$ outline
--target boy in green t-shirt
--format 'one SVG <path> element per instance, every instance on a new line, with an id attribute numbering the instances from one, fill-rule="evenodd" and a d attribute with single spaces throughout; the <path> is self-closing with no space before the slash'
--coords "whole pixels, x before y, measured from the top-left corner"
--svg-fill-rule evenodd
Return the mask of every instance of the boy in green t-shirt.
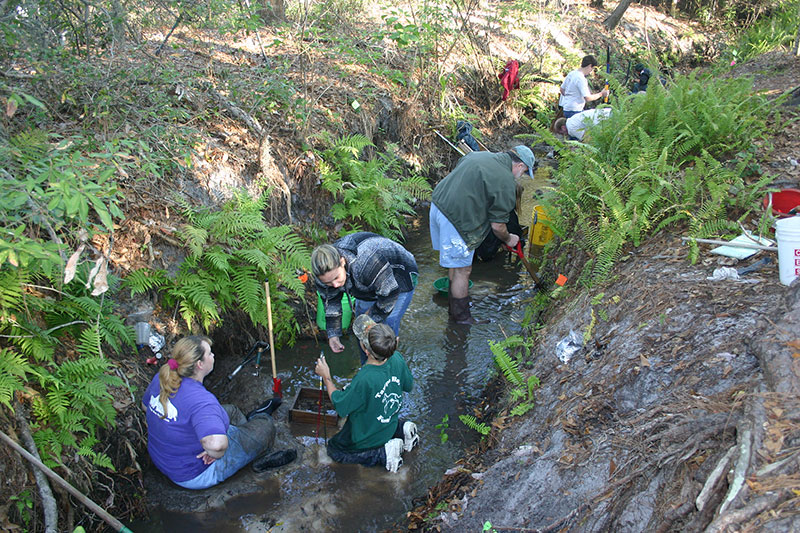
<path id="1" fill-rule="evenodd" d="M 413 385 L 413 378 L 402 356 L 396 351 L 397 339 L 392 328 L 385 324 L 377 324 L 365 313 L 356 318 L 352 328 L 367 356 L 367 360 L 348 386 L 339 391 L 332 381 L 329 366 L 322 355 L 316 363 L 315 372 L 323 378 L 327 391 L 338 414 L 348 417 L 343 427 L 328 443 L 327 450 L 330 457 L 336 462 L 361 464 L 368 466 L 385 465 L 390 472 L 396 472 L 402 462 L 401 452 L 411 450 L 419 441 L 416 424 L 399 418 L 403 392 L 411 392 Z"/>

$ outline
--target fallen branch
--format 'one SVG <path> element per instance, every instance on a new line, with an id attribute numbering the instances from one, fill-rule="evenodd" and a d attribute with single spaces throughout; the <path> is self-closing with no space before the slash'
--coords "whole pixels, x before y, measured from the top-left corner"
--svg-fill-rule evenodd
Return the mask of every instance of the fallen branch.
<path id="1" fill-rule="evenodd" d="M 165 45 L 172 34 L 177 27 L 183 19 L 185 13 L 181 12 L 178 16 L 175 22 L 170 30 L 155 53 L 155 56 L 159 57 L 162 51 Z"/>
<path id="2" fill-rule="evenodd" d="M 214 100 L 230 114 L 234 118 L 240 120 L 245 123 L 250 130 L 260 139 L 265 135 L 262 127 L 256 119 L 240 108 L 225 98 L 215 89 L 211 83 L 204 83 L 204 90 L 210 94 Z"/>
<path id="3" fill-rule="evenodd" d="M 537 531 L 541 533 L 546 533 L 562 529 L 562 526 L 570 520 L 574 518 L 588 508 L 590 508 L 588 504 L 584 503 L 579 506 L 572 511 L 567 515 Z"/>
<path id="4" fill-rule="evenodd" d="M 553 80 L 551 79 L 538 76 L 529 76 L 529 80 L 536 82 L 544 82 L 559 85 L 561 84 L 563 80 L 561 81 Z"/>
<path id="5" fill-rule="evenodd" d="M 260 36 L 260 32 L 257 26 L 254 32 L 259 45 L 262 56 L 266 64 L 269 61 L 266 55 L 263 43 Z M 252 14 L 251 5 L 249 0 L 245 0 L 244 3 L 247 9 L 248 18 L 252 18 Z"/>
<path id="6" fill-rule="evenodd" d="M 677 507 L 665 512 L 664 517 L 664 522 L 656 529 L 656 533 L 665 533 L 671 530 L 676 522 L 686 516 L 693 511 L 695 506 L 693 502 L 687 501 Z"/>
<path id="7" fill-rule="evenodd" d="M 799 470 L 798 458 L 800 458 L 800 452 L 793 452 L 790 456 L 775 462 L 762 466 L 756 473 L 756 477 L 762 477 L 768 475 L 777 475 Z"/>
<path id="8" fill-rule="evenodd" d="M 78 490 L 56 473 L 27 451 L 4 432 L 0 430 L 0 440 L 4 441 L 26 459 L 32 463 L 45 474 L 56 482 L 103 520 L 117 531 L 125 533 L 134 533 L 119 521 Z"/>
<path id="9" fill-rule="evenodd" d="M 681 241 L 692 241 L 709 244 L 713 244 L 732 247 L 735 248 L 740 248 L 761 250 L 772 251 L 777 251 L 777 247 L 773 246 L 764 246 L 755 244 L 739 243 L 710 239 L 706 239 L 687 237 L 682 237 Z"/>
<path id="10" fill-rule="evenodd" d="M 788 499 L 788 491 L 775 491 L 777 492 L 768 493 L 761 497 L 756 499 L 746 506 L 740 509 L 721 514 L 706 528 L 704 533 L 721 533 L 727 529 L 729 525 L 741 523 L 769 509 L 773 508 L 782 501 Z"/>
<path id="11" fill-rule="evenodd" d="M 734 475 L 727 494 L 720 507 L 719 514 L 722 515 L 738 495 L 744 485 L 747 469 L 750 463 L 752 448 L 752 431 L 748 423 L 744 422 L 738 437 L 738 446 L 739 456 L 736 462 L 734 470 Z"/>

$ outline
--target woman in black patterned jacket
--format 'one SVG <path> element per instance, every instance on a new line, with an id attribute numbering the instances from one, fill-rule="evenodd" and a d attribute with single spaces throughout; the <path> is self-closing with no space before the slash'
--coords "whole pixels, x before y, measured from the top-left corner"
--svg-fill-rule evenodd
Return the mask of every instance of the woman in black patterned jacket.
<path id="1" fill-rule="evenodd" d="M 339 339 L 342 334 L 342 297 L 346 294 L 355 299 L 354 317 L 366 313 L 377 323 L 387 323 L 398 336 L 401 319 L 411 301 L 417 281 L 418 269 L 414 256 L 399 244 L 387 238 L 369 232 L 358 232 L 346 236 L 331 244 L 320 245 L 311 254 L 312 272 L 325 309 L 326 331 L 330 348 L 337 353 L 345 350 Z M 361 352 L 361 363 L 365 362 L 367 355 Z"/>

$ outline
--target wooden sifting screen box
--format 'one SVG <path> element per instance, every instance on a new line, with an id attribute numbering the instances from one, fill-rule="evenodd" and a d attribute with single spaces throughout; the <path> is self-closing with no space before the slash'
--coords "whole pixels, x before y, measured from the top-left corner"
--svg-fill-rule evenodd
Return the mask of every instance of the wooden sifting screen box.
<path id="1" fill-rule="evenodd" d="M 289 420 L 297 423 L 316 424 L 320 421 L 330 427 L 335 427 L 338 423 L 339 418 L 326 391 L 308 387 L 304 387 L 300 389 L 292 403 L 289 413 Z M 320 396 L 322 399 L 322 405 L 320 410 Z"/>

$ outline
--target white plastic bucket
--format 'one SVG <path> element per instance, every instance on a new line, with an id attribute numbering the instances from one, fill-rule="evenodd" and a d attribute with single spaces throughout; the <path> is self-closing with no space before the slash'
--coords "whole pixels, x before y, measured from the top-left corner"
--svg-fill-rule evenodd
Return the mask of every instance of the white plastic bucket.
<path id="1" fill-rule="evenodd" d="M 781 283 L 787 286 L 791 284 L 794 279 L 800 276 L 800 216 L 786 218 L 777 220 L 775 224 L 776 228 L 776 235 L 778 251 L 779 271 L 779 278 Z"/>

